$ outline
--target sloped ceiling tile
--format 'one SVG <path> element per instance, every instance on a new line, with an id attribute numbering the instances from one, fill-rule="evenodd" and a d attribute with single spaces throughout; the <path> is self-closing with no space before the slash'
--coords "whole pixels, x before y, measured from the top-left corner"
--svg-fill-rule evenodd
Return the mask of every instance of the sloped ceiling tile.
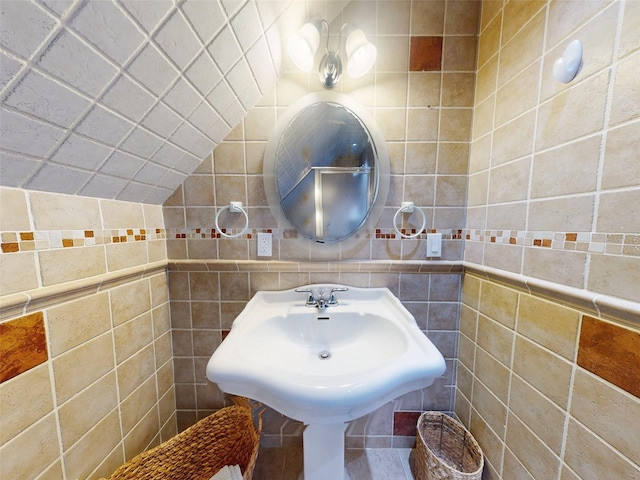
<path id="1" fill-rule="evenodd" d="M 5 186 L 156 204 L 162 204 L 267 91 L 272 89 L 282 71 L 282 42 L 288 32 L 299 27 L 307 18 L 307 3 L 290 0 L 146 0 L 72 0 L 63 2 L 50 0 L 7 0 L 0 2 L 0 104 L 0 184 Z"/>

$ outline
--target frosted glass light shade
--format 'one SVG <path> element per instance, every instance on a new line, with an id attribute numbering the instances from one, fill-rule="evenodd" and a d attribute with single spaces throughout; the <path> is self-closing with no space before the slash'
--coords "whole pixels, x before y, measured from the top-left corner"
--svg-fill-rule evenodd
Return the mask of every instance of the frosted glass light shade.
<path id="1" fill-rule="evenodd" d="M 377 50 L 375 46 L 367 40 L 366 36 L 362 30 L 358 28 L 351 31 L 347 38 L 345 48 L 348 57 L 347 70 L 348 75 L 353 78 L 360 78 L 370 71 L 374 64 L 377 56 Z"/>
<path id="2" fill-rule="evenodd" d="M 309 71 L 313 68 L 315 55 L 317 49 L 319 44 L 320 37 L 320 33 L 317 27 L 312 23 L 306 23 L 297 34 L 290 35 L 287 40 L 287 47 L 290 58 L 297 68 L 303 71 Z"/>

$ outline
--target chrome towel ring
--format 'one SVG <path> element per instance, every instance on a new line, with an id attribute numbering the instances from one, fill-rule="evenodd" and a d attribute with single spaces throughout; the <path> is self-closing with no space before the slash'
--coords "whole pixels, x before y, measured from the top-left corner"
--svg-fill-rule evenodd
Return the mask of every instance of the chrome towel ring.
<path id="1" fill-rule="evenodd" d="M 228 238 L 235 238 L 239 237 L 244 234 L 247 230 L 249 221 L 247 212 L 242 208 L 242 202 L 236 202 L 232 201 L 229 205 L 222 207 L 217 213 L 215 217 L 215 223 L 216 231 L 222 236 Z M 220 214 L 227 209 L 232 213 L 242 213 L 245 218 L 245 222 L 244 226 L 241 231 L 233 235 L 230 235 L 223 232 L 218 223 Z"/>

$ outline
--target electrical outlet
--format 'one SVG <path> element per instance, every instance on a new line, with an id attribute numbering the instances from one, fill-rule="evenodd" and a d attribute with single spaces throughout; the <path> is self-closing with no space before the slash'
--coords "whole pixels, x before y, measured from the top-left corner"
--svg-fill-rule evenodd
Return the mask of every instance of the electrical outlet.
<path id="1" fill-rule="evenodd" d="M 257 236 L 258 241 L 258 245 L 257 256 L 272 256 L 272 233 L 258 233 Z"/>

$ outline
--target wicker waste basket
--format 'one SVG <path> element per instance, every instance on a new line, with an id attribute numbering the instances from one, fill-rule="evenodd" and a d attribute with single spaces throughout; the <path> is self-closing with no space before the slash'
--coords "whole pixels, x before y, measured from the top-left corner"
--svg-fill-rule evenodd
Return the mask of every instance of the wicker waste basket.
<path id="1" fill-rule="evenodd" d="M 481 478 L 484 462 L 483 454 L 478 444 L 469 431 L 452 417 L 440 412 L 430 411 L 422 414 L 418 419 L 415 464 L 415 471 L 417 480 L 477 480 Z"/>
<path id="2" fill-rule="evenodd" d="M 167 441 L 147 451 L 143 452 L 117 469 L 107 480 L 209 480 L 214 474 L 227 465 L 239 465 L 245 480 L 251 480 L 258 452 L 261 423 L 260 415 L 254 420 L 253 410 L 247 406 L 235 405 L 218 410 Z"/>

